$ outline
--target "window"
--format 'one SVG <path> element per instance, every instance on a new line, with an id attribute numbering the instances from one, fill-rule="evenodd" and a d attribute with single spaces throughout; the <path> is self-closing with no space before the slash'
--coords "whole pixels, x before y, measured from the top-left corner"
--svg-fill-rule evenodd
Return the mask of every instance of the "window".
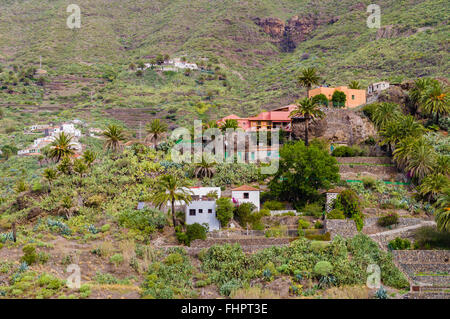
<path id="1" fill-rule="evenodd" d="M 211 214 L 213 213 L 213 210 L 212 209 L 208 209 L 208 213 Z"/>
<path id="2" fill-rule="evenodd" d="M 352 100 L 356 99 L 355 98 L 355 95 L 352 95 Z"/>
<path id="3" fill-rule="evenodd" d="M 244 198 L 244 199 L 248 199 L 249 197 L 249 193 L 245 193 L 243 194 Z"/>
<path id="4" fill-rule="evenodd" d="M 196 214 L 196 210 L 194 209 L 190 209 L 189 212 L 190 217 L 191 216 L 195 216 Z"/>
<path id="5" fill-rule="evenodd" d="M 199 209 L 198 211 L 200 214 L 203 213 L 203 209 Z"/>

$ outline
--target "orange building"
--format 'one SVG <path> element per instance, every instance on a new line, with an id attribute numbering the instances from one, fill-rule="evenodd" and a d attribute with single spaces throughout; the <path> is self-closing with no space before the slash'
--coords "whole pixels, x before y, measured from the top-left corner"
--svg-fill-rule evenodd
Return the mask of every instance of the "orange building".
<path id="1" fill-rule="evenodd" d="M 345 93 L 346 97 L 347 97 L 345 105 L 346 108 L 353 108 L 362 105 L 366 103 L 366 90 L 350 89 L 345 86 L 340 86 L 335 88 L 329 87 L 320 87 L 313 89 L 308 92 L 308 96 L 311 97 L 321 94 L 323 94 L 331 101 L 333 93 L 337 90 Z"/>

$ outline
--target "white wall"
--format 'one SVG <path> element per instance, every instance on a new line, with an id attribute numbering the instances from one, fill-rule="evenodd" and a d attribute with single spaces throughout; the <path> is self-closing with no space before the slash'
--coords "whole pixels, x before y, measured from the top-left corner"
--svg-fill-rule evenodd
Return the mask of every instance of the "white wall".
<path id="1" fill-rule="evenodd" d="M 209 225 L 209 231 L 216 230 L 220 229 L 220 223 L 216 216 L 216 201 L 194 201 L 187 205 L 186 204 L 185 212 L 186 220 L 186 224 L 190 225 L 196 223 L 203 224 L 205 223 Z M 192 209 L 196 209 L 196 215 L 194 216 L 189 215 L 189 211 Z M 199 213 L 199 209 L 203 209 L 203 213 Z M 208 209 L 212 209 L 212 213 L 208 213 Z"/>
<path id="2" fill-rule="evenodd" d="M 232 198 L 238 201 L 239 205 L 240 204 L 248 202 L 252 203 L 256 206 L 258 211 L 260 210 L 260 192 L 258 191 L 232 191 Z M 244 197 L 244 193 L 248 193 L 250 198 L 246 199 Z"/>

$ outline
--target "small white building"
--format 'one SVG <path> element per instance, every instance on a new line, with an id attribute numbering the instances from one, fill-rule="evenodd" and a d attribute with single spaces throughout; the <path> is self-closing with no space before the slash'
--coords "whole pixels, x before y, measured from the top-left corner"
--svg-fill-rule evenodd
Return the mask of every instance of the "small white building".
<path id="1" fill-rule="evenodd" d="M 192 194 L 192 202 L 185 206 L 185 220 L 187 225 L 196 223 L 201 224 L 207 224 L 209 227 L 209 231 L 216 230 L 220 229 L 220 223 L 216 216 L 216 198 L 205 196 L 214 192 L 217 194 L 217 198 L 220 198 L 221 192 L 220 187 L 194 187 L 189 189 Z M 175 204 L 181 204 L 180 202 Z"/>
<path id="2" fill-rule="evenodd" d="M 367 93 L 370 94 L 378 93 L 389 88 L 390 85 L 389 82 L 387 82 L 383 81 L 383 82 L 374 83 L 370 85 L 369 85 Z"/>
<path id="3" fill-rule="evenodd" d="M 260 210 L 260 190 L 253 187 L 246 185 L 244 185 L 237 188 L 233 189 L 232 190 L 232 198 L 233 202 L 239 205 L 243 203 L 247 203 L 248 202 L 253 203 L 258 211 Z"/>

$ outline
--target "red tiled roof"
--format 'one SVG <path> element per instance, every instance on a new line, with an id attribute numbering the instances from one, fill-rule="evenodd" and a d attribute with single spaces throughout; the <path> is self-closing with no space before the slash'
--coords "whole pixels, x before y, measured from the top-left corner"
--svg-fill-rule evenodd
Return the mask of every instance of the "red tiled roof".
<path id="1" fill-rule="evenodd" d="M 232 191 L 258 191 L 260 190 L 253 187 L 246 185 L 242 185 L 242 186 L 232 189 Z"/>
<path id="2" fill-rule="evenodd" d="M 249 120 L 254 121 L 283 121 L 290 122 L 291 120 L 289 117 L 290 112 L 271 111 L 269 112 L 263 112 L 254 117 L 250 117 Z"/>

